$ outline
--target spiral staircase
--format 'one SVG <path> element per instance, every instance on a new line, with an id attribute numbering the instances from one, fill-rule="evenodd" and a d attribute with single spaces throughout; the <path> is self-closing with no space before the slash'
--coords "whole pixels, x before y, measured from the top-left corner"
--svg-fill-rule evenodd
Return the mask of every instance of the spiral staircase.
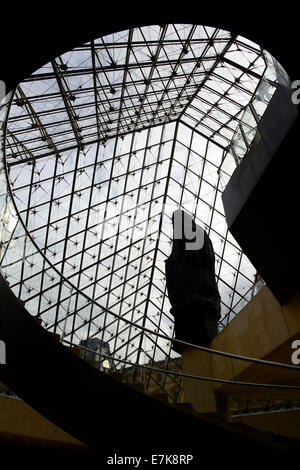
<path id="1" fill-rule="evenodd" d="M 213 448 L 217 439 L 218 446 L 229 448 L 296 449 L 299 445 L 299 440 L 258 429 L 254 423 L 250 426 L 240 421 L 228 420 L 227 405 L 224 393 L 218 395 L 216 412 L 197 412 L 197 405 L 184 401 L 184 395 L 180 403 L 170 403 L 166 393 L 145 393 L 144 384 L 131 384 L 121 383 L 127 376 L 116 372 L 109 374 L 100 371 L 86 361 L 78 357 L 78 345 L 75 350 L 65 346 L 49 333 L 45 331 L 25 309 L 18 299 L 11 293 L 6 282 L 1 278 L 1 297 L 6 306 L 5 312 L 1 319 L 1 330 L 5 336 L 7 344 L 7 365 L 1 367 L 1 379 L 23 400 L 51 422 L 75 438 L 73 442 L 67 435 L 60 436 L 61 443 L 52 439 L 52 446 L 65 447 L 76 449 L 81 448 L 79 441 L 91 448 L 104 452 L 114 448 L 121 449 L 139 448 L 148 449 L 162 446 L 169 449 L 182 448 Z M 285 386 L 277 391 L 277 398 L 281 395 L 292 400 L 299 396 L 300 385 L 294 386 L 287 385 L 289 376 L 294 380 L 293 373 L 300 374 L 287 365 Z M 184 381 L 192 380 L 193 375 L 183 374 Z M 39 445 L 45 446 L 46 441 L 50 446 L 51 439 L 41 440 Z M 238 387 L 239 381 L 235 380 L 229 385 Z M 300 415 L 298 410 L 292 410 L 287 413 Z M 31 445 L 37 445 L 38 440 L 32 439 Z"/>

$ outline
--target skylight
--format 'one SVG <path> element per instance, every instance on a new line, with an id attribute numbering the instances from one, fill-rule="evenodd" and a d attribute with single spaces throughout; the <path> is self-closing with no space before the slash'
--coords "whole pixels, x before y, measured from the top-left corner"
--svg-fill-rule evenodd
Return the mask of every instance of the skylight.
<path id="1" fill-rule="evenodd" d="M 251 144 L 258 123 L 276 87 L 271 55 L 249 40 L 226 31 L 206 26 L 176 24 L 144 27 L 119 32 L 93 41 L 64 54 L 39 69 L 19 85 L 12 100 L 7 129 L 6 159 L 12 194 L 18 212 L 35 245 L 28 243 L 13 262 L 10 250 L 2 251 L 2 269 L 11 286 L 32 314 L 40 316 L 46 328 L 73 342 L 96 336 L 107 342 L 115 356 L 142 363 L 172 355 L 170 342 L 121 322 L 124 318 L 153 331 L 173 336 L 173 322 L 166 290 L 164 262 L 171 250 L 171 213 L 179 207 L 190 213 L 209 234 L 216 254 L 216 271 L 222 303 L 221 330 L 253 296 L 258 277 L 256 271 L 228 231 L 224 215 L 221 194 L 230 176 Z"/>

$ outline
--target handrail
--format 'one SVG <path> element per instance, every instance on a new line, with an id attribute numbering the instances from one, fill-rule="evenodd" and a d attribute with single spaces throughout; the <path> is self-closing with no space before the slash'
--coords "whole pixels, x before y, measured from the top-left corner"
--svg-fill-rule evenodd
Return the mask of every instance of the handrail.
<path id="1" fill-rule="evenodd" d="M 217 350 L 187 342 L 174 338 L 167 336 L 157 332 L 155 332 L 145 327 L 138 326 L 144 331 L 156 335 L 159 337 L 193 348 L 214 354 L 234 359 L 256 363 L 271 366 L 285 368 L 300 371 L 300 366 L 297 366 L 278 362 L 244 356 Z M 130 322 L 134 327 L 137 327 L 136 323 Z"/>
<path id="2" fill-rule="evenodd" d="M 277 384 L 269 384 L 261 383 L 245 382 L 235 381 L 224 379 L 220 379 L 209 377 L 200 376 L 194 375 L 163 369 L 157 368 L 150 366 L 137 364 L 123 359 L 116 359 L 111 355 L 101 353 L 65 340 L 62 341 L 71 345 L 100 356 L 103 357 L 115 360 L 135 367 L 139 367 L 143 369 L 147 369 L 152 370 L 163 373 L 170 374 L 182 377 L 206 381 L 219 383 L 223 383 L 237 385 L 251 386 L 267 388 L 283 389 L 294 390 L 300 390 L 300 386 L 287 385 Z"/>
<path id="3" fill-rule="evenodd" d="M 293 365 L 272 361 L 250 357 L 240 355 L 217 350 L 187 342 L 174 338 L 162 334 L 136 324 L 135 323 L 123 318 L 116 314 L 112 315 L 118 316 L 120 320 L 122 320 L 127 323 L 128 323 L 136 328 L 142 329 L 145 333 L 153 334 L 164 339 L 183 345 L 213 354 L 233 359 L 256 363 L 265 365 L 269 366 L 285 368 L 287 369 L 300 371 L 300 366 Z"/>

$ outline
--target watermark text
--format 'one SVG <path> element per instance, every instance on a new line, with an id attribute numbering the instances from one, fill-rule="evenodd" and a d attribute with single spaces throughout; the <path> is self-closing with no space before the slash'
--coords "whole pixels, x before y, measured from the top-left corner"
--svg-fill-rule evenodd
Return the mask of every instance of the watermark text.
<path id="1" fill-rule="evenodd" d="M 4 341 L 2 340 L 0 340 L 0 365 L 5 365 L 6 363 L 6 345 Z"/>
<path id="2" fill-rule="evenodd" d="M 296 80 L 292 82 L 292 89 L 295 90 L 292 94 L 292 103 L 296 105 L 298 105 L 300 102 L 300 80 Z"/>
<path id="3" fill-rule="evenodd" d="M 6 95 L 6 88 L 5 84 L 1 79 L 0 81 L 0 104 L 2 100 Z"/>
<path id="4" fill-rule="evenodd" d="M 300 363 L 300 340 L 294 340 L 291 346 L 292 349 L 295 349 L 291 357 L 291 360 L 294 365 L 299 365 Z"/>

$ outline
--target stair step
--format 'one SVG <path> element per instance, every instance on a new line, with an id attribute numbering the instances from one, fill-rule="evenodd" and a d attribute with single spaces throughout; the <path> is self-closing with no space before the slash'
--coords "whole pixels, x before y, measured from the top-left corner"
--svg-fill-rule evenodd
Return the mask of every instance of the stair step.
<path id="1" fill-rule="evenodd" d="M 299 449 L 299 441 L 294 439 L 283 436 L 278 435 L 268 431 L 263 431 L 247 425 L 241 422 L 233 422 L 222 420 L 220 416 L 215 413 L 194 413 L 199 417 L 207 421 L 215 423 L 217 425 L 232 431 L 243 435 L 256 441 L 263 443 L 279 450 L 290 450 Z"/>
<path id="2" fill-rule="evenodd" d="M 118 372 L 113 372 L 109 374 L 109 376 L 115 379 L 140 392 L 145 393 L 145 388 L 143 384 L 139 383 L 132 383 L 124 381 L 124 378 L 126 378 L 124 375 Z"/>
<path id="3" fill-rule="evenodd" d="M 166 393 L 154 392 L 150 393 L 146 393 L 148 396 L 152 398 L 163 402 L 168 404 L 169 403 L 168 398 L 168 394 Z"/>
<path id="4" fill-rule="evenodd" d="M 245 434 L 249 434 L 249 430 L 251 433 L 251 430 L 256 431 L 255 428 L 251 428 L 243 423 L 241 422 L 233 423 L 225 421 L 224 423 L 224 427 L 225 425 L 229 430 L 229 428 L 237 431 L 240 433 Z"/>
<path id="5" fill-rule="evenodd" d="M 112 372 L 108 374 L 110 375 L 109 376 L 115 379 L 116 380 L 121 381 L 121 383 L 123 379 L 123 375 L 121 373 L 117 372 Z"/>
<path id="6" fill-rule="evenodd" d="M 276 448 L 284 450 L 293 449 L 299 449 L 300 444 L 298 440 L 275 434 L 271 432 L 267 431 L 263 431 L 254 429 L 255 428 L 249 428 L 251 429 L 246 435 L 260 441 L 270 445 Z"/>
<path id="7" fill-rule="evenodd" d="M 171 404 L 171 406 L 182 411 L 187 412 L 185 413 L 195 414 L 195 415 L 197 414 L 195 409 L 194 408 L 191 403 L 187 402 L 185 402 L 183 403 Z"/>
<path id="8" fill-rule="evenodd" d="M 142 393 L 145 393 L 145 389 L 143 384 L 135 383 L 130 383 L 124 382 L 126 385 Z"/>
<path id="9" fill-rule="evenodd" d="M 218 425 L 223 423 L 223 421 L 221 417 L 216 413 L 214 412 L 210 412 L 212 413 L 197 413 L 197 416 L 201 417 L 200 418 L 210 422 L 211 423 L 218 424 Z"/>
<path id="10" fill-rule="evenodd" d="M 10 287 L 10 282 L 4 277 L 2 278 L 6 284 Z"/>
<path id="11" fill-rule="evenodd" d="M 161 401 L 165 403 L 168 403 L 168 396 L 166 393 L 154 392 L 149 392 L 145 391 L 145 388 L 143 384 L 139 383 L 137 383 L 123 382 L 124 377 L 121 373 L 117 372 L 113 372 L 108 375 L 116 380 L 120 381 L 140 392 L 144 393 L 154 399 Z"/>
<path id="12" fill-rule="evenodd" d="M 81 349 L 79 347 L 75 346 L 70 346 L 70 348 L 69 349 L 75 354 L 79 356 L 81 356 Z"/>
<path id="13" fill-rule="evenodd" d="M 235 423 L 224 421 L 222 422 L 220 421 L 215 423 L 221 426 L 232 431 L 243 435 L 256 441 L 261 442 L 280 450 L 299 449 L 299 441 L 294 439 L 283 436 L 277 435 L 269 431 L 263 431 L 247 425 L 241 422 L 235 422 Z M 207 416 L 198 415 L 204 419 L 207 419 Z M 213 420 L 208 419 L 209 422 Z"/>
<path id="14" fill-rule="evenodd" d="M 61 336 L 59 334 L 52 332 L 49 333 L 58 341 L 62 340 L 61 339 Z"/>

